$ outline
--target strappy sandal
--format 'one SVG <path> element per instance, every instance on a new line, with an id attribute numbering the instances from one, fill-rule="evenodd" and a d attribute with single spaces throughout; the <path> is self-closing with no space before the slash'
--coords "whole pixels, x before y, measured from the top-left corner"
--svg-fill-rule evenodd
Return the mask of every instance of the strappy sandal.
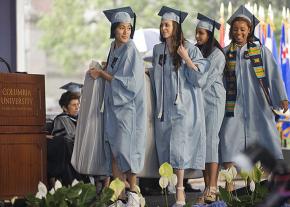
<path id="1" fill-rule="evenodd" d="M 184 201 L 176 201 L 175 205 L 174 203 L 172 207 L 182 207 L 186 205 L 185 199 Z M 184 199 L 186 195 L 185 194 L 184 187 L 176 187 L 177 192 L 179 189 L 181 191 L 182 190 L 184 194 Z"/>
<path id="2" fill-rule="evenodd" d="M 217 188 L 215 187 L 210 187 L 208 192 L 204 197 L 204 202 L 209 204 L 215 202 L 217 199 L 217 194 L 216 196 L 217 190 Z"/>
<path id="3" fill-rule="evenodd" d="M 207 188 L 206 186 L 202 194 L 203 195 L 198 196 L 195 201 L 196 204 L 205 204 L 204 197 L 208 194 L 209 190 L 208 186 Z"/>

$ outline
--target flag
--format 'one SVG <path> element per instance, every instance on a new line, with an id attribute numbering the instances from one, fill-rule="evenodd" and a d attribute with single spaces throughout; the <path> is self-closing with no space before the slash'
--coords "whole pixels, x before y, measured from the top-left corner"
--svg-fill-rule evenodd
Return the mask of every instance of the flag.
<path id="1" fill-rule="evenodd" d="M 281 33 L 280 46 L 280 59 L 281 71 L 287 94 L 288 98 L 290 97 L 290 70 L 289 65 L 288 50 L 288 46 L 286 40 L 286 36 L 285 25 L 286 24 L 282 23 Z"/>
<path id="2" fill-rule="evenodd" d="M 276 42 L 274 34 L 271 28 L 271 24 L 269 23 L 268 23 L 267 28 L 267 36 L 265 41 L 265 45 L 272 53 L 277 63 L 278 63 L 278 54 Z"/>

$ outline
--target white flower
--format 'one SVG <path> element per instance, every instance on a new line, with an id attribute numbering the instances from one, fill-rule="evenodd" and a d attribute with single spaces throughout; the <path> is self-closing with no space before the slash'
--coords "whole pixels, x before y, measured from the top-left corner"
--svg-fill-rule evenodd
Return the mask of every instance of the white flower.
<path id="1" fill-rule="evenodd" d="M 55 192 L 54 188 L 53 188 L 49 191 L 49 192 L 52 196 Z"/>
<path id="2" fill-rule="evenodd" d="M 13 204 L 14 204 L 16 199 L 19 199 L 17 198 L 19 197 L 15 196 L 9 201 Z"/>
<path id="3" fill-rule="evenodd" d="M 255 182 L 252 180 L 250 183 L 250 188 L 251 192 L 254 192 L 255 188 Z"/>
<path id="4" fill-rule="evenodd" d="M 141 191 L 139 186 L 137 185 L 135 185 L 135 192 L 136 190 L 137 194 L 141 194 Z"/>
<path id="5" fill-rule="evenodd" d="M 168 178 L 163 176 L 161 176 L 159 180 L 159 184 L 162 189 L 166 188 L 168 186 L 169 182 Z"/>
<path id="6" fill-rule="evenodd" d="M 58 179 L 55 183 L 54 190 L 55 188 L 55 191 L 60 188 L 62 187 L 62 185 L 60 181 Z"/>
<path id="7" fill-rule="evenodd" d="M 170 182 L 171 185 L 176 186 L 177 184 L 177 178 L 176 174 L 173 174 L 170 178 L 169 182 Z"/>
<path id="8" fill-rule="evenodd" d="M 235 167 L 233 166 L 231 166 L 228 170 L 231 175 L 232 179 L 234 179 L 237 175 L 237 171 Z"/>
<path id="9" fill-rule="evenodd" d="M 72 187 L 79 183 L 79 181 L 75 179 L 74 179 L 71 185 Z"/>
<path id="10" fill-rule="evenodd" d="M 232 180 L 230 173 L 229 174 L 228 170 L 221 170 L 219 174 L 220 178 L 221 179 L 226 180 L 227 183 L 230 183 Z"/>
<path id="11" fill-rule="evenodd" d="M 233 180 L 237 175 L 237 171 L 235 167 L 233 166 L 232 166 L 226 170 L 221 170 L 219 175 L 220 175 L 221 178 L 225 179 L 227 183 L 231 183 Z"/>
<path id="12" fill-rule="evenodd" d="M 36 195 L 37 198 L 41 199 L 46 197 L 47 193 L 47 189 L 45 185 L 40 181 L 38 185 L 38 191 Z"/>
<path id="13" fill-rule="evenodd" d="M 140 199 L 140 203 L 141 207 L 144 207 L 146 204 L 145 198 L 141 196 Z"/>

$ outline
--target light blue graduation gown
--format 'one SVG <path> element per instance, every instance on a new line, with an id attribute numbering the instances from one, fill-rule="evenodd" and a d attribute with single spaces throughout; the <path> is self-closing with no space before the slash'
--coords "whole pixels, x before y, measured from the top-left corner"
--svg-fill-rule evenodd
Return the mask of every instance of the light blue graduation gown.
<path id="1" fill-rule="evenodd" d="M 188 50 L 189 55 L 193 62 L 198 63 L 199 71 L 195 71 L 183 63 L 178 70 L 178 77 L 173 65 L 172 59 L 167 48 L 165 52 L 166 56 L 163 75 L 162 66 L 159 56 L 164 53 L 165 42 L 154 46 L 153 53 L 153 68 L 151 74 L 153 89 L 155 97 L 155 135 L 157 151 L 159 163 L 169 162 L 173 168 L 184 169 L 204 169 L 205 157 L 205 124 L 203 104 L 203 96 L 201 87 L 205 84 L 206 78 L 206 72 L 209 64 L 207 60 L 203 58 L 201 53 L 197 47 L 187 41 L 185 46 Z M 160 116 L 161 109 L 164 105 L 164 121 L 161 121 Z M 164 94 L 164 101 L 162 105 L 163 96 Z M 165 84 L 163 89 L 162 82 Z M 165 79 L 162 81 L 162 77 Z M 177 94 L 178 96 L 176 101 Z"/>
<path id="2" fill-rule="evenodd" d="M 247 45 L 237 50 L 236 66 L 237 96 L 234 111 L 234 117 L 226 117 L 224 118 L 220 132 L 220 142 L 221 162 L 232 162 L 235 155 L 244 150 L 253 142 L 257 142 L 267 148 L 274 155 L 276 159 L 283 159 L 279 139 L 279 134 L 276 128 L 275 123 L 274 116 L 266 99 L 252 67 L 249 59 L 244 59 L 244 53 L 247 49 Z M 270 91 L 270 96 L 273 103 L 273 106 L 277 108 L 282 100 L 287 100 L 287 97 L 279 69 L 274 59 L 272 54 L 266 47 L 262 46 L 261 53 L 264 67 Z M 225 48 L 226 52 L 229 47 Z"/>
<path id="3" fill-rule="evenodd" d="M 109 56 L 107 70 L 113 77 L 112 82 L 106 81 L 105 85 L 104 102 L 104 123 L 105 149 L 109 167 L 111 169 L 112 153 L 115 158 L 119 169 L 123 172 L 129 171 L 136 173 L 142 170 L 144 163 L 145 150 L 146 114 L 146 97 L 144 81 L 144 69 L 143 62 L 132 40 L 129 40 L 126 44 L 114 49 L 114 42 L 112 43 Z"/>
<path id="4" fill-rule="evenodd" d="M 216 47 L 211 54 L 207 58 L 210 62 L 210 66 L 208 72 L 207 80 L 205 86 L 203 87 L 204 103 L 205 114 L 206 132 L 206 163 L 211 163 L 213 162 L 218 163 L 219 159 L 218 151 L 219 145 L 219 132 L 222 122 L 224 116 L 226 95 L 224 86 L 223 81 L 223 73 L 225 65 L 225 57 L 221 50 Z"/>

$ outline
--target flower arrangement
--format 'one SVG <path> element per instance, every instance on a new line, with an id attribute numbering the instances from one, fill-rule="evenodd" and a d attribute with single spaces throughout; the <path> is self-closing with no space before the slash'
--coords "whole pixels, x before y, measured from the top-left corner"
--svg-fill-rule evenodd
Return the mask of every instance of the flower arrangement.
<path id="1" fill-rule="evenodd" d="M 85 184 L 76 180 L 73 181 L 72 185 L 68 187 L 62 186 L 61 181 L 56 181 L 54 186 L 49 192 L 46 186 L 41 182 L 39 182 L 38 187 L 38 192 L 34 195 L 28 195 L 26 198 L 26 202 L 27 206 L 36 207 L 106 207 L 111 202 L 116 202 L 119 196 L 125 188 L 125 183 L 117 178 L 110 183 L 109 188 L 104 188 L 99 196 L 97 196 L 96 191 L 95 185 L 91 184 Z M 140 188 L 136 185 L 137 193 L 140 199 L 141 207 L 145 207 L 145 198 L 141 195 Z"/>
<path id="2" fill-rule="evenodd" d="M 262 177 L 264 173 L 263 169 L 261 166 L 260 162 L 258 162 L 251 171 L 247 172 L 248 171 L 241 170 L 240 174 L 241 178 L 245 181 L 245 187 L 246 193 L 238 196 L 236 190 L 230 191 L 232 190 L 224 188 L 219 185 L 219 195 L 220 199 L 226 202 L 227 206 L 232 207 L 246 207 L 255 206 L 263 200 L 267 196 L 268 192 L 267 187 L 261 184 Z M 221 170 L 219 176 L 226 181 L 226 185 L 229 186 L 234 185 L 234 179 L 237 175 L 237 169 L 233 166 L 226 170 Z M 249 182 L 249 187 L 247 186 Z"/>
<path id="3" fill-rule="evenodd" d="M 114 191 L 110 188 L 105 188 L 97 199 L 96 194 L 96 187 L 92 184 L 85 184 L 76 180 L 74 180 L 71 186 L 67 187 L 63 186 L 60 181 L 56 181 L 54 187 L 48 192 L 46 186 L 41 182 L 39 182 L 38 187 L 38 192 L 34 195 L 28 195 L 26 198 L 26 202 L 27 206 L 40 207 L 57 207 L 61 206 L 66 207 L 104 207 L 110 200 L 114 194 Z"/>

